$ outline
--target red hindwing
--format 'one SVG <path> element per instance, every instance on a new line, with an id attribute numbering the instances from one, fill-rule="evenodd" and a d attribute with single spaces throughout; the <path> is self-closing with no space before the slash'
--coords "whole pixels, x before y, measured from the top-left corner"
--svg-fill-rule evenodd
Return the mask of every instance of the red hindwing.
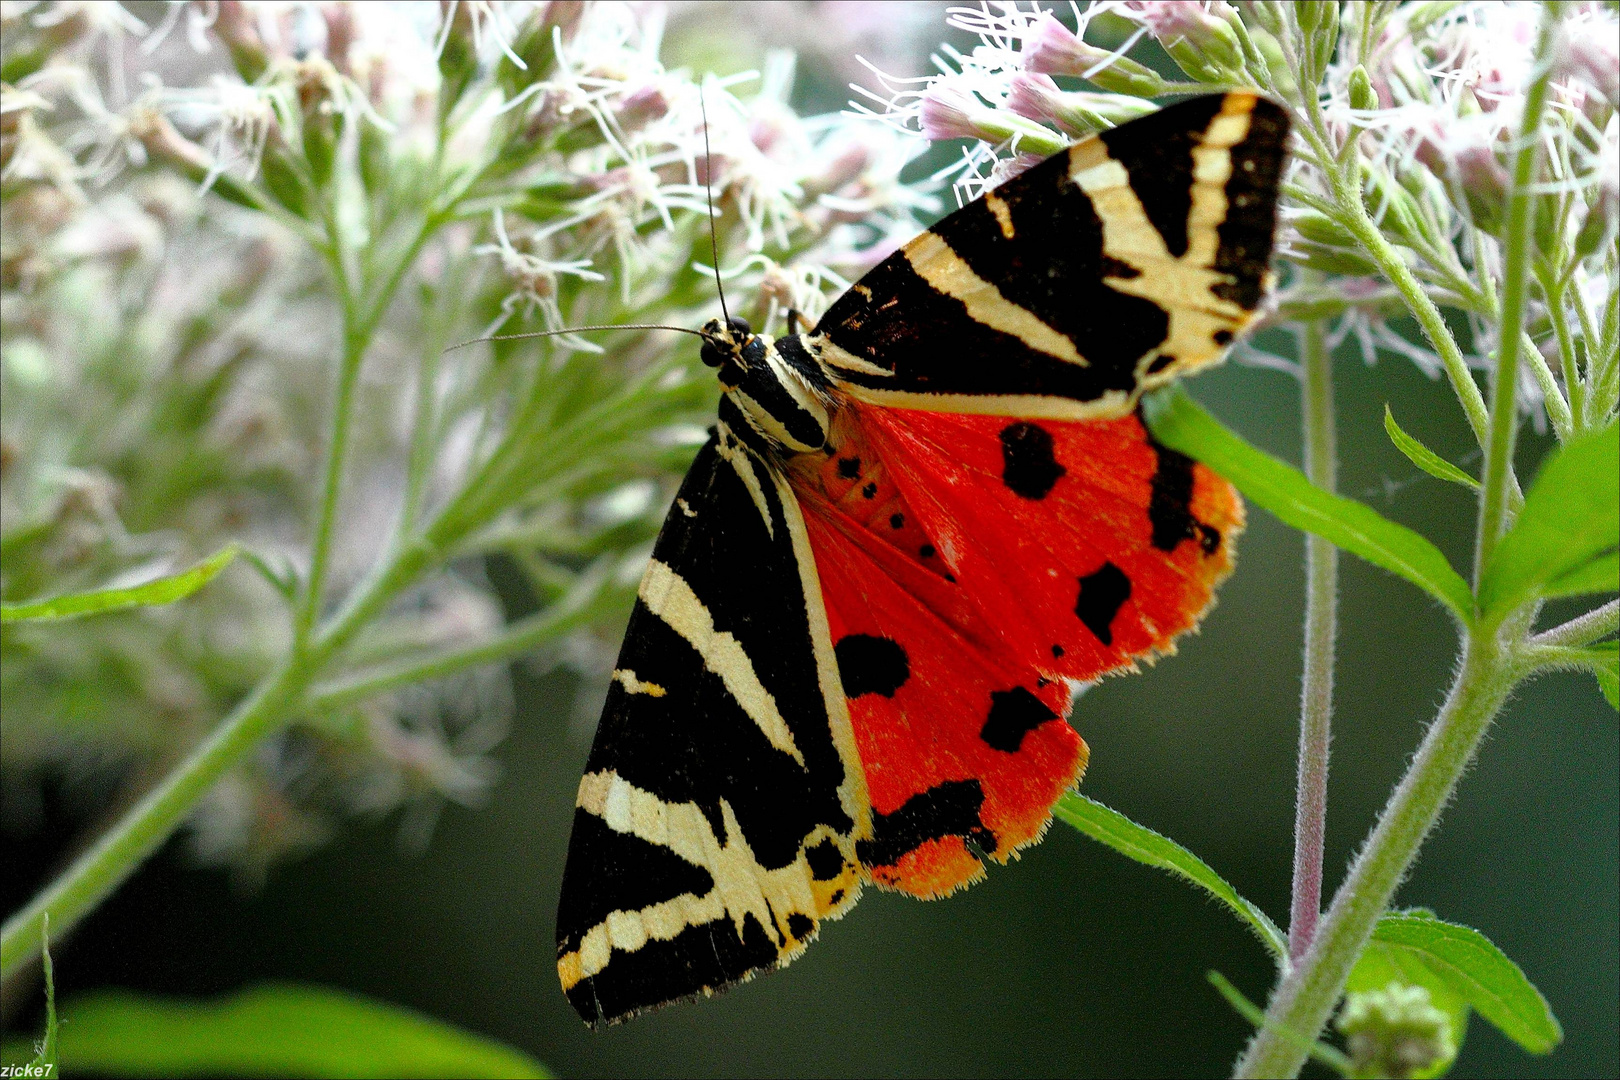
<path id="1" fill-rule="evenodd" d="M 874 815 L 873 836 L 858 853 L 875 883 L 927 897 L 943 895 L 982 876 L 981 852 L 1002 861 L 1043 834 L 1056 799 L 1076 782 L 1086 763 L 1086 745 L 1067 723 L 1071 681 L 1088 681 L 1171 649 L 1173 637 L 1194 627 L 1232 565 L 1231 539 L 1243 528 L 1242 504 L 1229 484 L 1184 456 L 1154 444 L 1136 416 L 1100 421 L 1038 421 L 874 407 L 848 402 L 839 412 L 827 458 L 800 457 L 790 471 L 805 516 Z"/>

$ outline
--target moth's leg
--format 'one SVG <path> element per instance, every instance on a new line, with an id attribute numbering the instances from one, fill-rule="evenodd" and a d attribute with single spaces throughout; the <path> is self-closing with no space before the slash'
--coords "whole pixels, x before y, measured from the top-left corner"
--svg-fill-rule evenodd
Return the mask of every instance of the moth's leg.
<path id="1" fill-rule="evenodd" d="M 789 308 L 787 315 L 786 322 L 787 334 L 792 335 L 799 333 L 801 329 L 809 330 L 808 323 L 804 316 L 797 309 Z"/>

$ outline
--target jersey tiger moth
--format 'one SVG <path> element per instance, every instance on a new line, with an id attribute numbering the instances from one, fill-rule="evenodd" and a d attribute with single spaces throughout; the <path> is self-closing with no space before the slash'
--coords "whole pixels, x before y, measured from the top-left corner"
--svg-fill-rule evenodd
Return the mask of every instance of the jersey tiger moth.
<path id="1" fill-rule="evenodd" d="M 1088 748 L 1068 722 L 1071 686 L 1165 652 L 1198 622 L 1230 568 L 1243 505 L 1226 481 L 1153 440 L 1134 411 L 1143 392 L 1218 361 L 1252 318 L 1266 286 L 1287 130 L 1283 109 L 1251 92 L 1188 99 L 1073 145 L 951 214 L 881 263 L 833 304 L 816 328 L 773 339 L 736 320 L 710 321 L 701 354 L 723 386 L 717 423 L 682 484 L 641 585 L 579 792 L 557 921 L 558 968 L 565 995 L 592 1027 L 729 986 L 799 956 L 824 920 L 845 914 L 868 883 L 932 899 L 974 882 L 1045 832 L 1054 802 L 1082 776 Z"/>

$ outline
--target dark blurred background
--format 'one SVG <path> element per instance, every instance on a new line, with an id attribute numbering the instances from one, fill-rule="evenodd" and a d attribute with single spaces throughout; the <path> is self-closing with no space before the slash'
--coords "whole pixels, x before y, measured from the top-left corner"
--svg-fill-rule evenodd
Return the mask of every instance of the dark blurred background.
<path id="1" fill-rule="evenodd" d="M 396 821 L 357 826 L 305 861 L 276 868 L 260 892 L 241 893 L 222 872 L 194 870 L 179 844 L 164 850 L 56 949 L 59 994 L 113 986 L 168 994 L 215 995 L 270 978 L 325 983 L 413 1007 L 525 1048 L 561 1075 L 1225 1075 L 1249 1030 L 1204 979 L 1216 968 L 1258 1002 L 1273 978 L 1266 952 L 1225 910 L 1196 891 L 1055 824 L 1046 841 L 966 894 L 929 904 L 873 892 L 794 966 L 709 1002 L 682 1005 L 597 1035 L 584 1029 L 557 989 L 552 923 L 575 793 L 599 701 L 579 702 L 571 674 L 532 678 L 519 667 L 514 732 L 495 753 L 506 772 L 483 810 L 447 809 L 425 855 L 401 855 Z M 1479 928 L 1527 971 L 1565 1026 L 1566 1044 L 1547 1058 L 1531 1058 L 1475 1017 L 1455 1076 L 1598 1076 L 1619 1074 L 1620 808 L 1616 718 L 1588 676 L 1558 675 L 1527 686 L 1508 707 L 1398 900 Z M 1083 791 L 1187 845 L 1280 921 L 1287 915 L 1302 607 L 1302 538 L 1256 509 L 1218 608 L 1172 660 L 1092 689 L 1073 717 L 1093 751 Z M 1403 582 L 1348 557 L 1343 562 L 1337 705 L 1328 828 L 1331 891 L 1445 694 L 1456 638 L 1443 610 Z M 1348 349 L 1336 367 L 1342 491 L 1431 536 L 1460 567 L 1467 567 L 1474 519 L 1468 493 L 1420 475 L 1385 438 L 1380 421 L 1386 401 L 1407 429 L 1441 453 L 1468 464 L 1469 439 L 1449 390 L 1395 359 L 1370 368 Z M 1195 396 L 1249 439 L 1289 460 L 1299 460 L 1297 386 L 1279 373 L 1229 365 L 1194 382 Z M 944 36 L 936 5 L 917 5 L 835 54 L 801 61 L 799 97 L 806 112 L 841 107 L 854 49 L 905 75 L 925 71 L 920 43 Z M 814 48 L 816 20 L 837 19 L 837 4 L 796 6 L 795 16 L 757 13 L 724 39 L 676 20 L 669 61 L 719 69 L 749 67 L 766 44 Z M 44 881 L 99 808 L 49 788 L 41 831 L 4 838 L 4 907 L 13 911 Z M 1521 452 L 1527 475 L 1548 443 L 1531 434 Z M 515 584 L 504 592 L 512 615 L 528 603 Z M 38 1028 L 38 1006 L 15 1018 L 24 1031 Z"/>

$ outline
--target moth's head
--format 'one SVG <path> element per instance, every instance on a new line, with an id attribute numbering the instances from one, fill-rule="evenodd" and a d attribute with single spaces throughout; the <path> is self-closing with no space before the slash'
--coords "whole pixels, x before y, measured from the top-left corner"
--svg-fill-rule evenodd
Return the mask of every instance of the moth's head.
<path id="1" fill-rule="evenodd" d="M 699 356 L 708 367 L 720 368 L 729 361 L 735 368 L 745 367 L 742 356 L 742 350 L 754 336 L 749 324 L 741 318 L 732 317 L 727 320 L 710 319 L 701 330 L 705 340 Z"/>

